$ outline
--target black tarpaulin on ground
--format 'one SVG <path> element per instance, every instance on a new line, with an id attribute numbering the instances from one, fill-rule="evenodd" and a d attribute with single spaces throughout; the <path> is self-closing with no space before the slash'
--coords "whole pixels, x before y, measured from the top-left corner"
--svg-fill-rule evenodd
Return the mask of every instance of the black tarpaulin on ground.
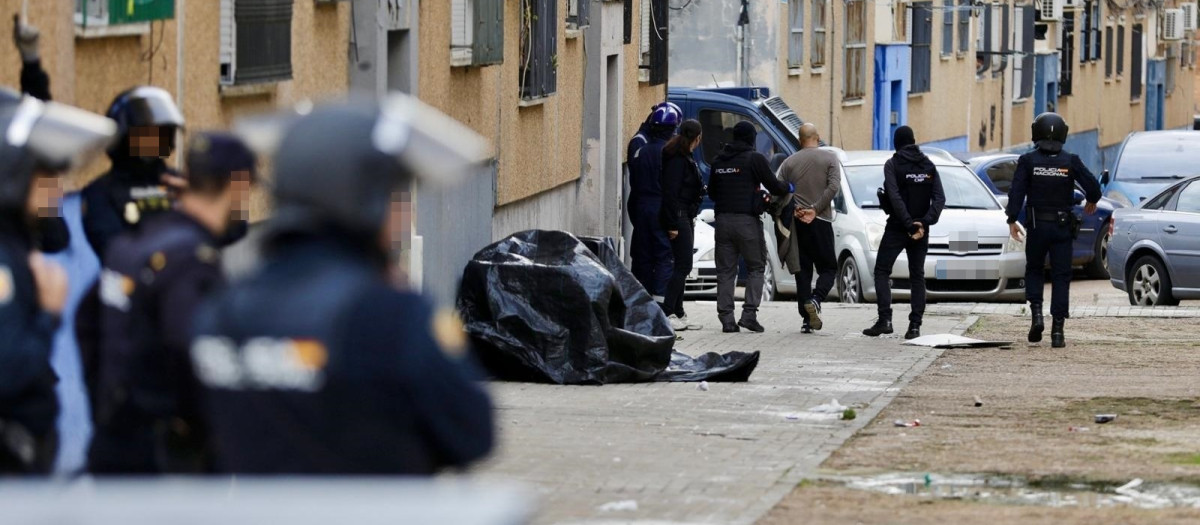
<path id="1" fill-rule="evenodd" d="M 482 364 L 497 378 L 506 380 L 582 384 L 663 381 L 746 381 L 758 363 L 758 353 L 707 354 L 696 359 L 673 351 L 675 336 L 660 308 L 623 265 L 610 239 L 578 238 L 566 232 L 534 230 L 519 233 L 491 245 L 477 253 L 464 272 L 457 304 Z"/>

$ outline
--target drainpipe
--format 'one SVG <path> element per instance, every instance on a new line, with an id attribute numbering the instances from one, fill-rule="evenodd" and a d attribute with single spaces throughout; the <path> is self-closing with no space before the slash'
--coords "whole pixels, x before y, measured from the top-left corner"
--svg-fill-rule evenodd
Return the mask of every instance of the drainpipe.
<path id="1" fill-rule="evenodd" d="M 184 51 L 185 43 L 185 20 L 186 6 L 184 0 L 176 0 L 177 55 L 177 75 L 176 98 L 179 107 L 184 111 L 186 106 L 184 97 L 185 75 L 185 55 Z M 184 162 L 187 148 L 176 146 L 176 169 L 182 169 Z M 182 128 L 176 130 L 176 145 L 184 145 Z"/>
<path id="2" fill-rule="evenodd" d="M 830 72 L 829 111 L 829 139 L 826 143 L 834 144 L 834 111 L 836 83 L 836 58 L 829 52 L 831 46 L 827 46 L 825 59 Z M 833 4 L 827 4 L 830 16 L 829 30 L 830 34 L 829 43 L 836 42 L 836 10 Z M 839 147 L 846 147 L 839 141 L 836 145 Z M 843 1 L 842 6 L 846 5 Z"/>

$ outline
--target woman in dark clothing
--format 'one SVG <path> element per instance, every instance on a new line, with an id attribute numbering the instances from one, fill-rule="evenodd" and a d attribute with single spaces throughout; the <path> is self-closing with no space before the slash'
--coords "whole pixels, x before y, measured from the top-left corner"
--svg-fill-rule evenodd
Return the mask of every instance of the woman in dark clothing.
<path id="1" fill-rule="evenodd" d="M 663 196 L 660 214 L 663 226 L 670 238 L 674 260 L 673 271 L 668 287 L 663 309 L 668 316 L 673 328 L 678 331 L 699 328 L 689 326 L 683 307 L 683 298 L 686 279 L 692 269 L 694 242 L 693 228 L 705 190 L 693 153 L 701 140 L 702 126 L 697 120 L 687 120 L 681 124 L 678 134 L 665 145 L 663 151 L 663 168 L 661 184 Z"/>

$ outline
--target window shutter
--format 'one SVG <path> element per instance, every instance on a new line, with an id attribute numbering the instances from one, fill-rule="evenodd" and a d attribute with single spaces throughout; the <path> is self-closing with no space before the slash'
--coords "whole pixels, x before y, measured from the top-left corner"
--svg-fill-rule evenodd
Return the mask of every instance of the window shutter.
<path id="1" fill-rule="evenodd" d="M 624 0 L 624 24 L 623 43 L 627 45 L 632 43 L 632 32 L 633 10 L 633 0 Z"/>
<path id="2" fill-rule="evenodd" d="M 1134 24 L 1131 36 L 1131 74 L 1130 78 L 1131 92 L 1131 100 L 1136 100 L 1142 98 L 1143 86 L 1143 61 L 1145 57 L 1143 55 L 1143 30 L 1141 24 Z"/>
<path id="3" fill-rule="evenodd" d="M 652 7 L 650 19 L 652 26 L 649 50 L 650 58 L 649 85 L 661 85 L 667 83 L 668 71 L 668 59 L 669 25 L 668 19 L 669 5 L 667 0 L 643 0 Z"/>
<path id="4" fill-rule="evenodd" d="M 803 66 L 803 38 L 804 8 L 802 4 L 802 0 L 790 0 L 788 4 L 789 14 L 788 63 L 788 68 L 798 68 Z"/>
<path id="5" fill-rule="evenodd" d="M 236 34 L 234 23 L 235 0 L 220 0 L 219 42 L 220 84 L 231 85 L 235 82 L 236 68 Z"/>
<path id="6" fill-rule="evenodd" d="M 291 27 L 293 8 L 293 0 L 236 0 L 234 16 L 237 49 L 235 83 L 240 84 L 290 80 L 292 76 L 291 51 Z"/>
<path id="7" fill-rule="evenodd" d="M 1035 60 L 1034 50 L 1036 11 L 1032 5 L 1028 5 L 1022 8 L 1022 17 L 1021 50 L 1023 54 L 1020 59 L 1022 70 L 1022 74 L 1020 86 L 1020 98 L 1027 98 L 1033 95 Z"/>
<path id="8" fill-rule="evenodd" d="M 473 26 L 472 0 L 450 0 L 451 18 L 451 60 L 456 65 L 469 65 L 474 45 L 472 40 Z"/>
<path id="9" fill-rule="evenodd" d="M 529 7 L 521 13 L 522 35 L 522 97 L 528 99 L 539 99 L 550 95 L 556 92 L 557 28 L 557 0 L 522 0 L 523 7 Z"/>
<path id="10" fill-rule="evenodd" d="M 652 23 L 651 18 L 651 5 L 654 0 L 641 0 L 641 29 L 640 52 L 643 56 L 647 55 L 650 51 L 650 45 L 651 27 Z"/>
<path id="11" fill-rule="evenodd" d="M 1001 75 L 1003 71 L 1007 66 L 1009 61 L 1009 51 L 1011 51 L 1011 37 L 1010 20 L 1011 6 L 1007 4 L 1001 4 L 1000 31 L 998 35 L 999 39 L 999 67 L 993 68 L 993 77 L 997 77 Z"/>
<path id="12" fill-rule="evenodd" d="M 943 21 L 941 54 L 945 56 L 953 55 L 954 49 L 955 27 L 955 0 L 943 0 L 943 7 L 942 11 Z"/>
<path id="13" fill-rule="evenodd" d="M 1062 31 L 1059 65 L 1060 65 L 1059 86 L 1059 96 L 1064 96 L 1071 95 L 1073 90 L 1072 82 L 1073 76 L 1073 68 L 1075 28 L 1075 16 L 1073 12 L 1064 13 L 1062 27 Z"/>
<path id="14" fill-rule="evenodd" d="M 577 28 L 581 28 L 589 26 L 590 22 L 590 6 L 591 0 L 569 0 L 569 7 L 573 8 L 573 12 L 568 13 L 567 22 Z"/>
<path id="15" fill-rule="evenodd" d="M 1111 78 L 1113 75 L 1113 29 L 1110 25 L 1105 28 L 1105 74 L 1106 78 Z"/>
<path id="16" fill-rule="evenodd" d="M 1124 74 L 1124 68 L 1125 62 L 1124 58 L 1125 42 L 1125 27 L 1122 25 L 1116 27 L 1117 37 L 1116 66 L 1116 73 L 1119 77 Z"/>
<path id="17" fill-rule="evenodd" d="M 969 51 L 970 41 L 970 33 L 971 17 L 972 11 L 970 7 L 972 0 L 958 0 L 958 14 L 959 18 L 958 29 L 958 52 L 965 53 Z"/>
<path id="18" fill-rule="evenodd" d="M 909 93 L 922 93 L 930 91 L 932 26 L 932 2 L 917 2 L 912 4 L 909 19 L 911 26 L 909 34 L 912 42 L 911 49 L 911 78 Z"/>
<path id="19" fill-rule="evenodd" d="M 486 65 L 499 64 L 503 62 L 504 29 L 503 0 L 469 0 L 475 2 L 475 20 L 472 56 L 474 65 Z"/>

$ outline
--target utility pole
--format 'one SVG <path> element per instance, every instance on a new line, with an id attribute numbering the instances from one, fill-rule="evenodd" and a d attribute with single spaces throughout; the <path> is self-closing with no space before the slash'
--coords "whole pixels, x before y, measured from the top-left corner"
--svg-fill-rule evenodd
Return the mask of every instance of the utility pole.
<path id="1" fill-rule="evenodd" d="M 741 0 L 741 9 L 737 25 L 739 29 L 740 36 L 739 51 L 738 49 L 739 82 L 741 86 L 750 86 L 749 63 L 750 44 L 749 19 L 749 0 Z"/>

